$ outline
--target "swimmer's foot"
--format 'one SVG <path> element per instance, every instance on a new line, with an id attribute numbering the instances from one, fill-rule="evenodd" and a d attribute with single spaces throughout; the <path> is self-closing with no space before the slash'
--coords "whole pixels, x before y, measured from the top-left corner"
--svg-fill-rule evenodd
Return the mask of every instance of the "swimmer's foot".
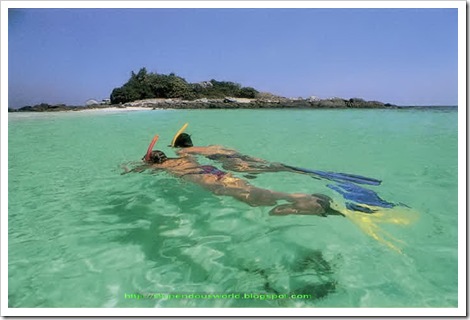
<path id="1" fill-rule="evenodd" d="M 342 213 L 332 208 L 331 207 L 331 203 L 333 202 L 331 198 L 325 195 L 321 194 L 312 194 L 312 196 L 317 198 L 317 202 L 324 208 L 326 213 L 325 215 L 339 215 L 344 217 L 345 215 Z"/>
<path id="2" fill-rule="evenodd" d="M 317 203 L 319 203 L 322 207 L 326 209 L 329 208 L 332 201 L 332 199 L 326 195 L 320 194 L 319 194 L 316 193 L 311 195 L 316 198 Z"/>
<path id="3" fill-rule="evenodd" d="M 257 176 L 253 174 L 247 174 L 243 176 L 248 179 L 253 179 L 257 178 Z"/>

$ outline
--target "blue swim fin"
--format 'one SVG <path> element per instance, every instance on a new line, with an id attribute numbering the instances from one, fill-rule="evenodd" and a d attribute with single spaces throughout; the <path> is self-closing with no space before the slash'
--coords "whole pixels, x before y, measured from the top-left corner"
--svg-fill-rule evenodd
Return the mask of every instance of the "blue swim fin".
<path id="1" fill-rule="evenodd" d="M 375 212 L 377 211 L 369 208 L 358 205 L 354 203 L 348 202 L 345 203 L 347 209 L 361 212 L 371 214 Z"/>
<path id="2" fill-rule="evenodd" d="M 339 183 L 336 185 L 330 184 L 326 185 L 331 189 L 341 194 L 345 199 L 354 201 L 359 204 L 363 204 L 373 206 L 387 208 L 392 208 L 396 205 L 380 198 L 377 193 L 373 191 L 354 184 L 346 182 L 347 183 Z M 355 211 L 361 211 L 360 209 Z"/>
<path id="3" fill-rule="evenodd" d="M 305 169 L 306 168 L 295 167 L 283 164 L 286 167 L 292 170 L 310 174 L 313 174 L 323 178 L 337 182 L 352 182 L 361 184 L 374 185 L 380 185 L 382 181 L 372 178 L 370 178 L 358 175 L 343 173 L 326 172 L 317 170 Z"/>

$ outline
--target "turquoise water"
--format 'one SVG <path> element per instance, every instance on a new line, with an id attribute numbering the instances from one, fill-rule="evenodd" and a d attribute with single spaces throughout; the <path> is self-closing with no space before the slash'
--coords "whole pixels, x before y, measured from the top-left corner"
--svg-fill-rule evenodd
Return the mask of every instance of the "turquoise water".
<path id="1" fill-rule="evenodd" d="M 74 112 L 9 114 L 8 161 L 8 250 L 9 307 L 36 307 L 457 307 L 457 221 L 457 108 L 429 110 L 155 110 L 128 112 Z M 353 173 L 383 179 L 382 186 L 372 188 L 387 200 L 408 205 L 420 217 L 408 226 L 382 225 L 383 229 L 401 241 L 401 254 L 369 236 L 348 218 L 340 217 L 295 216 L 275 217 L 267 215 L 271 207 L 252 207 L 228 197 L 217 196 L 196 186 L 165 174 L 140 173 L 121 175 L 121 165 L 141 159 L 154 133 L 160 134 L 159 148 L 171 156 L 174 152 L 166 146 L 185 121 L 196 145 L 220 144 L 250 155 L 307 168 Z M 278 191 L 328 194 L 338 203 L 343 200 L 326 186 L 326 182 L 290 173 L 265 173 L 250 181 L 253 185 Z M 139 293 L 224 294 L 312 294 L 308 298 L 264 300 L 251 298 L 189 299 L 134 299 L 127 295 Z"/>

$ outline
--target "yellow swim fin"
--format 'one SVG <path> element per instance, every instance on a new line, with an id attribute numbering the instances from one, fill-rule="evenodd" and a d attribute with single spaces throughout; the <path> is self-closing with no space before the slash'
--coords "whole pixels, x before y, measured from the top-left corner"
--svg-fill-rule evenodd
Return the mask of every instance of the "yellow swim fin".
<path id="1" fill-rule="evenodd" d="M 372 206 L 366 206 L 375 212 L 372 214 L 364 213 L 348 209 L 335 203 L 332 208 L 342 213 L 353 222 L 364 232 L 379 242 L 400 253 L 402 253 L 401 245 L 406 244 L 401 240 L 396 238 L 381 228 L 379 224 L 392 224 L 405 226 L 410 224 L 417 220 L 418 216 L 417 212 L 405 207 L 384 208 Z"/>

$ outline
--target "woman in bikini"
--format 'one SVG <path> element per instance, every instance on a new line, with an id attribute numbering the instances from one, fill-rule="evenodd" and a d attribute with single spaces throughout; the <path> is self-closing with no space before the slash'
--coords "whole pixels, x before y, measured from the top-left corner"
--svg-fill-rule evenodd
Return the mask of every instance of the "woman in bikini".
<path id="1" fill-rule="evenodd" d="M 177 158 L 168 158 L 162 151 L 156 150 L 152 151 L 151 147 L 143 159 L 146 164 L 132 171 L 141 171 L 147 169 L 163 170 L 177 177 L 197 184 L 217 195 L 221 195 L 230 196 L 251 206 L 276 206 L 269 213 L 273 215 L 282 215 L 295 214 L 327 216 L 328 215 L 343 215 L 329 207 L 331 200 L 327 195 L 316 194 L 312 195 L 297 193 L 291 194 L 273 191 L 256 187 L 241 179 L 210 165 L 200 165 L 193 157 L 189 156 Z M 288 204 L 277 204 L 281 200 L 286 200 Z"/>

